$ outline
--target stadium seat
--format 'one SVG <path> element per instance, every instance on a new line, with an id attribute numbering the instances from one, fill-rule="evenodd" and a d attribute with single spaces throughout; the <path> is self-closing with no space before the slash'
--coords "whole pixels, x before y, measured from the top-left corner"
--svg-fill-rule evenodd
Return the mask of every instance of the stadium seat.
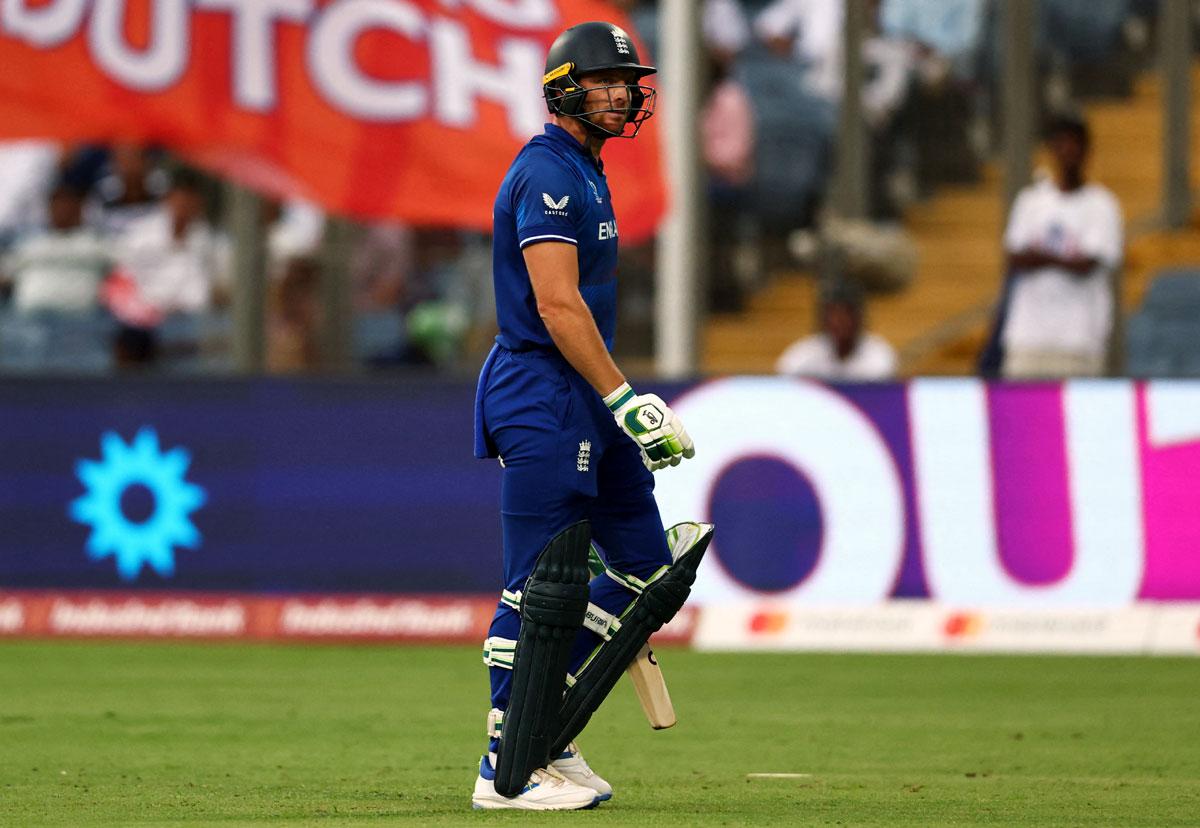
<path id="1" fill-rule="evenodd" d="M 404 321 L 400 311 L 393 309 L 361 311 L 355 314 L 353 327 L 354 357 L 357 363 L 391 362 L 399 359 L 405 339 Z"/>
<path id="2" fill-rule="evenodd" d="M 1143 302 L 1143 308 L 1159 317 L 1200 318 L 1200 270 L 1186 269 L 1162 270 L 1154 276 Z"/>
<path id="3" fill-rule="evenodd" d="M 1126 369 L 1131 376 L 1165 378 L 1200 377 L 1200 272 L 1187 270 L 1168 270 L 1160 273 L 1151 284 L 1140 310 L 1126 321 Z"/>
<path id="4" fill-rule="evenodd" d="M 1042 42 L 1066 59 L 1075 63 L 1096 63 L 1110 56 L 1120 45 L 1122 25 L 1132 12 L 1131 0 L 1044 0 L 1040 6 Z"/>
<path id="5" fill-rule="evenodd" d="M 34 313 L 22 313 L 9 310 L 0 313 L 0 370 L 17 373 L 104 374 L 113 369 L 112 340 L 116 324 L 106 313 L 82 314 L 42 311 Z"/>
<path id="6" fill-rule="evenodd" d="M 233 322 L 231 314 L 225 311 L 214 311 L 205 313 L 179 314 L 169 317 L 158 329 L 160 357 L 157 364 L 164 372 L 175 374 L 200 374 L 230 372 L 233 368 L 232 350 Z"/>

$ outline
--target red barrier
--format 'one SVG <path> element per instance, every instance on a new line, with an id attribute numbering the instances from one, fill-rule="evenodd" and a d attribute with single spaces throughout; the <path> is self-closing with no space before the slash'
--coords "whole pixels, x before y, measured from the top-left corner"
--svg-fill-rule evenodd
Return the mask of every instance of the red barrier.
<path id="1" fill-rule="evenodd" d="M 183 639 L 248 639 L 253 640 L 406 643 L 481 643 L 486 635 L 497 601 L 482 596 L 304 595 L 276 596 L 227 593 L 62 591 L 0 591 L 0 637 L 146 638 Z M 688 607 L 655 637 L 656 643 L 689 644 L 697 622 L 697 610 Z"/>

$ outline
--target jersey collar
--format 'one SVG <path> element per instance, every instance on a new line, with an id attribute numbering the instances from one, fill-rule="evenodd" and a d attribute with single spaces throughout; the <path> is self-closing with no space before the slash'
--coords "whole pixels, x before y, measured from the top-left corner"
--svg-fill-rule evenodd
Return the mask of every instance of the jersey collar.
<path id="1" fill-rule="evenodd" d="M 552 144 L 559 145 L 582 155 L 601 172 L 603 172 L 603 163 L 600 159 L 593 156 L 585 144 L 580 143 L 571 133 L 553 123 L 546 123 L 544 135 Z"/>

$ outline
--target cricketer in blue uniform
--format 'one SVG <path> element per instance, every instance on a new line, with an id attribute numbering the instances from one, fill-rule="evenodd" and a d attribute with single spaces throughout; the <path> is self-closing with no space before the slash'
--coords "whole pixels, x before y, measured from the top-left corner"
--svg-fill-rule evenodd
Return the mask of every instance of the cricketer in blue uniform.
<path id="1" fill-rule="evenodd" d="M 614 577 L 599 576 L 591 581 L 589 602 L 615 618 L 640 594 L 628 585 L 643 584 L 673 562 L 655 499 L 652 472 L 693 455 L 692 443 L 678 419 L 658 397 L 636 395 L 610 357 L 616 323 L 618 226 L 600 152 L 607 137 L 631 137 L 647 116 L 654 92 L 637 81 L 654 68 L 640 66 L 623 31 L 599 22 L 568 29 L 551 50 L 545 85 L 553 120 L 519 152 L 501 184 L 494 205 L 493 271 L 499 333 L 479 377 L 475 417 L 475 456 L 500 459 L 504 589 L 484 649 L 491 680 L 490 757 L 483 757 L 475 807 L 580 807 L 575 805 L 519 804 L 538 786 L 531 782 L 520 796 L 503 799 L 485 790 L 495 766 L 501 718 L 511 699 L 513 654 L 521 628 L 520 597 L 541 551 L 565 528 L 581 520 L 590 520 L 591 535 Z M 581 627 L 568 666 L 572 675 L 605 638 Z M 612 790 L 597 777 L 592 785 L 604 799 Z M 555 52 L 566 39 L 569 54 L 561 61 Z M 591 37 L 581 52 L 578 37 Z"/>

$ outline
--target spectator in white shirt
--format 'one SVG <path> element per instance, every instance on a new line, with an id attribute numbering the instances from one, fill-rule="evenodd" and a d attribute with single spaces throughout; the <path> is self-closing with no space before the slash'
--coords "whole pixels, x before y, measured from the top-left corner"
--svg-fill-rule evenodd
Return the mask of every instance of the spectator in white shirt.
<path id="1" fill-rule="evenodd" d="M 204 206 L 199 176 L 182 169 L 175 176 L 162 206 L 154 212 L 131 223 L 118 242 L 118 261 L 124 273 L 136 286 L 138 298 L 162 317 L 175 313 L 194 313 L 208 311 L 213 305 L 214 289 L 226 282 L 230 251 L 226 241 L 213 230 L 203 215 Z"/>
<path id="2" fill-rule="evenodd" d="M 265 199 L 263 206 L 263 220 L 266 230 L 266 240 L 268 272 L 273 282 L 283 278 L 293 260 L 311 257 L 317 253 L 325 227 L 325 214 L 319 207 L 312 203 L 296 199 L 286 200 Z"/>
<path id="3" fill-rule="evenodd" d="M 1114 313 L 1114 276 L 1122 261 L 1124 240 L 1122 211 L 1114 195 L 1106 187 L 1086 181 L 1085 169 L 1090 147 L 1089 129 L 1082 120 L 1066 116 L 1054 122 L 1046 138 L 1054 165 L 1054 174 L 1023 189 L 1013 205 L 1004 241 L 1011 287 L 1001 341 L 1004 352 L 1002 374 L 1009 378 L 1046 378 L 1103 374 Z"/>
<path id="4" fill-rule="evenodd" d="M 82 226 L 83 195 L 66 184 L 59 184 L 50 194 L 48 211 L 50 226 L 44 231 L 27 236 L 16 244 L 3 261 L 3 275 L 13 288 L 13 307 L 20 313 L 47 311 L 69 313 L 88 313 L 98 309 L 99 286 L 111 268 L 111 258 L 106 243 L 92 230 Z"/>
<path id="5" fill-rule="evenodd" d="M 881 337 L 864 330 L 864 306 L 861 288 L 855 282 L 843 281 L 822 297 L 820 313 L 821 332 L 792 343 L 776 362 L 776 371 L 781 374 L 826 380 L 858 382 L 894 379 L 897 369 L 897 356 L 892 346 Z"/>
<path id="6" fill-rule="evenodd" d="M 702 33 L 705 44 L 711 56 L 726 67 L 730 65 L 738 54 L 748 45 L 750 38 L 750 27 L 739 0 L 705 0 L 702 19 Z"/>

